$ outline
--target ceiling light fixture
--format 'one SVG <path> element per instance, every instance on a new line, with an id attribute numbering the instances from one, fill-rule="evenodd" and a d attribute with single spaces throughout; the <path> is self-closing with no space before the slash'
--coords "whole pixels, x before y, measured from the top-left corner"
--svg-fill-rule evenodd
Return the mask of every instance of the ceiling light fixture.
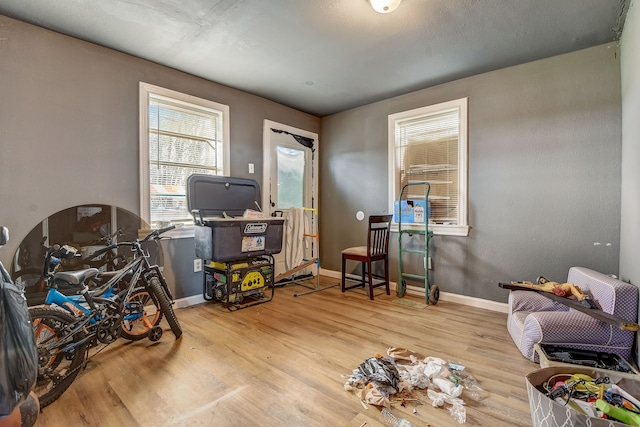
<path id="1" fill-rule="evenodd" d="M 400 4 L 402 0 L 369 0 L 372 7 L 376 12 L 381 13 L 389 13 L 395 10 Z"/>

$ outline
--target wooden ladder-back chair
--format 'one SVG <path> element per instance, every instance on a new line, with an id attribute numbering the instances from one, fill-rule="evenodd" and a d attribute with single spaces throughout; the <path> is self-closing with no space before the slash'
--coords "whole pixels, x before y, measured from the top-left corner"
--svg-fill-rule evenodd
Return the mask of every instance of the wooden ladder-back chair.
<path id="1" fill-rule="evenodd" d="M 382 286 L 386 286 L 386 294 L 390 296 L 389 281 L 388 255 L 390 227 L 392 215 L 370 215 L 368 223 L 367 246 L 350 247 L 342 251 L 342 273 L 341 288 L 342 292 L 357 287 L 363 287 L 368 284 L 370 300 L 374 300 L 374 288 Z M 360 280 L 349 279 L 347 280 L 358 281 L 357 284 L 347 287 L 345 285 L 346 279 L 346 264 L 347 260 L 356 261 L 362 263 L 362 274 Z M 384 272 L 383 276 L 373 274 L 372 264 L 376 261 L 384 261 Z M 384 280 L 381 282 L 374 284 L 374 278 Z"/>

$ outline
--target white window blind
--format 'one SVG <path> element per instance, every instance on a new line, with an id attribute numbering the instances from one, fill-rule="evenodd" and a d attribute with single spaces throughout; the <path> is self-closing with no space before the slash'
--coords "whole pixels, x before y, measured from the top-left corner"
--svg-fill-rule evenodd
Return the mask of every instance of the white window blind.
<path id="1" fill-rule="evenodd" d="M 438 234 L 460 234 L 460 230 L 447 232 L 446 228 L 464 227 L 466 231 L 467 222 L 466 213 L 466 99 L 459 100 L 391 115 L 389 124 L 392 135 L 394 170 L 390 171 L 395 179 L 393 185 L 393 199 L 396 201 L 404 184 L 427 181 L 430 185 L 429 200 L 431 211 L 429 223 L 436 230 L 440 229 Z M 403 199 L 424 200 L 426 193 L 426 185 L 413 185 L 408 187 L 403 195 Z"/>
<path id="2" fill-rule="evenodd" d="M 198 98 L 189 97 L 189 100 L 179 99 L 181 94 L 174 93 L 170 96 L 150 90 L 147 95 L 146 136 L 147 172 L 147 193 L 149 222 L 153 227 L 165 222 L 192 223 L 192 217 L 187 207 L 186 194 L 186 179 L 194 173 L 225 175 L 225 161 L 224 126 L 225 112 L 203 105 L 209 101 L 198 102 Z"/>

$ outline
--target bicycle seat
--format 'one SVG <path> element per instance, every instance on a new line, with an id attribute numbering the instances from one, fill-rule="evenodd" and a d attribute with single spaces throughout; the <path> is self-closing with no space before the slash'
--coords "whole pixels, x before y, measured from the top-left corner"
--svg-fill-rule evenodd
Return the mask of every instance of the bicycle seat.
<path id="1" fill-rule="evenodd" d="M 54 274 L 54 280 L 62 280 L 69 283 L 69 284 L 78 285 L 85 282 L 86 280 L 99 274 L 99 270 L 96 268 L 91 268 L 87 269 L 74 271 L 68 271 L 58 272 Z"/>

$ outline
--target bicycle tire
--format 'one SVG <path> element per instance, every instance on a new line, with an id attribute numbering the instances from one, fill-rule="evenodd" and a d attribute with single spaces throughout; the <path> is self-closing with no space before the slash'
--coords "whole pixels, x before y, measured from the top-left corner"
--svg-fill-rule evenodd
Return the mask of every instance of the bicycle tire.
<path id="1" fill-rule="evenodd" d="M 37 381 L 33 389 L 39 400 L 42 409 L 59 398 L 69 387 L 78 375 L 85 361 L 87 342 L 82 343 L 65 352 L 58 348 L 47 350 L 43 342 L 49 339 L 60 340 L 69 332 L 64 329 L 68 325 L 74 323 L 76 319 L 71 315 L 60 309 L 52 307 L 37 306 L 28 308 L 34 331 L 39 357 Z M 81 331 L 74 335 L 72 343 L 77 343 L 85 338 L 85 334 Z"/>
<path id="2" fill-rule="evenodd" d="M 44 280 L 42 277 L 43 272 L 41 268 L 29 267 L 14 272 L 11 276 L 12 281 L 18 286 L 20 286 L 27 291 L 27 288 L 38 288 L 41 292 L 44 287 Z"/>
<path id="3" fill-rule="evenodd" d="M 177 340 L 182 334 L 182 328 L 177 318 L 173 309 L 172 304 L 165 292 L 162 285 L 158 277 L 154 276 L 149 279 L 149 287 L 151 291 L 155 296 L 168 323 L 172 331 L 176 337 Z"/>
<path id="4" fill-rule="evenodd" d="M 27 306 L 32 306 L 44 304 L 47 293 L 46 284 L 42 276 L 42 271 L 43 270 L 29 267 L 13 273 L 11 276 L 13 283 L 24 290 L 24 294 L 27 301 Z"/>
<path id="5" fill-rule="evenodd" d="M 147 337 L 150 330 L 161 322 L 163 314 L 159 302 L 151 296 L 148 290 L 143 287 L 138 287 L 133 289 L 124 307 L 125 312 L 122 322 L 122 328 L 121 337 L 131 341 L 137 341 Z M 122 291 L 118 296 L 119 299 L 123 299 L 127 291 Z"/>
<path id="6" fill-rule="evenodd" d="M 11 278 L 14 283 L 17 279 L 26 274 L 31 275 L 35 275 L 42 276 L 43 271 L 42 268 L 34 267 L 25 267 L 27 268 L 22 268 L 19 270 L 15 271 L 11 274 Z"/>

